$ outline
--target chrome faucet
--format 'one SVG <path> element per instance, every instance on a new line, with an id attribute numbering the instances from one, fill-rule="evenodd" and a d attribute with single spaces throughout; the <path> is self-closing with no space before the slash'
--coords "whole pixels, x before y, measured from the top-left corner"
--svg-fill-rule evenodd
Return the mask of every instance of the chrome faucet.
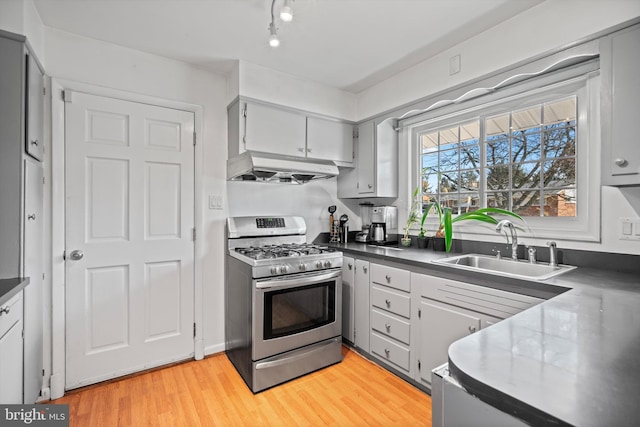
<path id="1" fill-rule="evenodd" d="M 517 261 L 518 259 L 517 252 L 518 246 L 518 242 L 517 235 L 515 227 L 511 221 L 507 220 L 501 220 L 496 226 L 496 232 L 501 233 L 503 232 L 503 228 L 506 227 L 510 230 L 511 238 L 511 244 L 512 254 L 511 256 L 512 260 Z M 507 243 L 509 243 L 508 235 L 507 237 Z"/>
<path id="2" fill-rule="evenodd" d="M 557 256 L 556 252 L 557 246 L 555 241 L 550 241 L 546 243 L 549 247 L 550 253 L 550 260 L 549 265 L 554 267 L 558 265 L 557 260 Z"/>

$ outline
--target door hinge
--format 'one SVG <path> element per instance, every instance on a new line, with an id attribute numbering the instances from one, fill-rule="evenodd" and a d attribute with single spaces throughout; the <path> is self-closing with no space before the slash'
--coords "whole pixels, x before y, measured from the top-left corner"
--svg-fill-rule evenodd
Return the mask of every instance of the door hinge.
<path id="1" fill-rule="evenodd" d="M 62 257 L 65 262 L 66 260 L 66 251 L 63 251 Z"/>
<path id="2" fill-rule="evenodd" d="M 196 227 L 192 228 L 192 240 L 195 241 L 196 239 L 196 228 L 194 228 Z"/>
<path id="3" fill-rule="evenodd" d="M 421 318 L 421 310 L 419 307 L 418 312 L 418 318 Z"/>
<path id="4" fill-rule="evenodd" d="M 193 326 L 193 336 L 195 339 L 196 335 L 196 323 L 194 323 Z"/>
<path id="5" fill-rule="evenodd" d="M 42 369 L 42 375 L 44 378 L 45 374 L 45 369 Z"/>
<path id="6" fill-rule="evenodd" d="M 73 102 L 73 91 L 69 90 L 64 90 L 62 93 L 62 97 L 64 102 L 68 102 L 71 103 Z"/>
<path id="7" fill-rule="evenodd" d="M 245 106 L 242 111 L 242 113 L 241 113 L 243 118 L 246 118 L 247 116 L 247 112 L 246 103 Z"/>
<path id="8" fill-rule="evenodd" d="M 42 95 L 45 96 L 46 96 L 46 89 L 44 86 L 42 89 Z"/>
<path id="9" fill-rule="evenodd" d="M 419 359 L 418 361 L 418 370 L 422 369 L 421 368 L 421 363 Z"/>
<path id="10" fill-rule="evenodd" d="M 193 136 L 193 144 L 195 147 L 196 143 L 196 134 L 194 131 Z"/>

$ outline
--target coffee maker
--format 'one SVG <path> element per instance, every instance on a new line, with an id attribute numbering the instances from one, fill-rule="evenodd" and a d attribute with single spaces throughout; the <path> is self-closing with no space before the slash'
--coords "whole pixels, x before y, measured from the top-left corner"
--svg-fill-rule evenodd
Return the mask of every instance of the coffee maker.
<path id="1" fill-rule="evenodd" d="M 369 235 L 371 243 L 381 245 L 389 245 L 398 243 L 397 236 L 397 207 L 393 206 L 376 206 L 372 208 L 371 221 L 371 225 Z"/>
<path id="2" fill-rule="evenodd" d="M 371 214 L 372 214 L 373 204 L 369 202 L 365 202 L 360 204 L 360 214 L 362 225 L 362 231 L 358 232 L 355 237 L 355 241 L 358 242 L 365 243 L 370 242 L 370 238 Z"/>

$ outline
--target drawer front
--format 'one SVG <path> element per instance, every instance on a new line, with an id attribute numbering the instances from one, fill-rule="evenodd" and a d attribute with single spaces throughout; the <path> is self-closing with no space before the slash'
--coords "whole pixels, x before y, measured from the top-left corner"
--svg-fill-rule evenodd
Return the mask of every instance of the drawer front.
<path id="1" fill-rule="evenodd" d="M 402 294 L 396 291 L 375 285 L 371 286 L 371 305 L 399 315 L 409 319 L 410 317 L 410 306 L 411 308 L 410 297 L 408 294 Z"/>
<path id="2" fill-rule="evenodd" d="M 375 333 L 371 333 L 371 351 L 379 357 L 406 371 L 409 371 L 410 350 L 401 345 L 396 343 L 395 343 L 384 337 Z"/>
<path id="3" fill-rule="evenodd" d="M 22 318 L 23 309 L 22 298 L 22 291 L 21 291 L 0 307 L 0 337 L 2 337 L 16 322 Z"/>
<path id="4" fill-rule="evenodd" d="M 406 292 L 410 292 L 410 272 L 396 268 L 371 263 L 371 281 L 375 283 L 401 290 Z"/>
<path id="5" fill-rule="evenodd" d="M 372 329 L 380 333 L 395 339 L 405 344 L 410 345 L 410 325 L 408 322 L 392 316 L 375 309 L 371 309 L 371 325 Z"/>

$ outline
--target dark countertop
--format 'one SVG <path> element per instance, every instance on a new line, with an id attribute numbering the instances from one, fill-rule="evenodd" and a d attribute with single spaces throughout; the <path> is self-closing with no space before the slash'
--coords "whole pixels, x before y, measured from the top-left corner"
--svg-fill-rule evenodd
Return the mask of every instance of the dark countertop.
<path id="1" fill-rule="evenodd" d="M 28 285 L 29 281 L 28 277 L 24 278 L 18 278 L 0 279 L 0 305 L 4 304 L 16 294 L 21 291 L 24 287 Z"/>
<path id="2" fill-rule="evenodd" d="M 503 289 L 511 282 L 510 290 L 535 296 L 548 292 L 545 302 L 453 343 L 449 349 L 449 370 L 468 392 L 502 410 L 535 425 L 608 426 L 637 426 L 640 419 L 640 399 L 636 396 L 640 388 L 640 275 L 582 267 L 541 283 L 510 279 L 500 280 L 493 276 L 459 271 L 429 262 L 439 257 L 460 255 L 415 248 L 403 250 L 378 248 L 360 243 L 331 244 L 346 254 L 384 260 L 388 263 L 398 263 L 430 274 Z"/>

